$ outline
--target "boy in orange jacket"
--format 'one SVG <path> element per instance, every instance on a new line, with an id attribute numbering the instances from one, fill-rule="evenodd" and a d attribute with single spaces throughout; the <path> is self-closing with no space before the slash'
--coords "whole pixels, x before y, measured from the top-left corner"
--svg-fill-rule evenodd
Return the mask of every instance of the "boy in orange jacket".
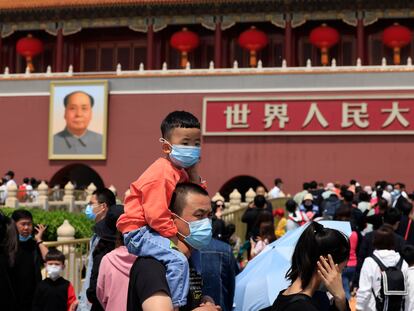
<path id="1" fill-rule="evenodd" d="M 173 193 L 177 184 L 183 182 L 202 183 L 197 171 L 197 165 L 200 159 L 201 147 L 201 137 L 200 124 L 197 118 L 190 113 L 183 111 L 176 111 L 169 114 L 163 121 L 161 125 L 162 138 L 160 140 L 165 157 L 157 159 L 130 187 L 130 193 L 125 199 L 124 205 L 125 213 L 117 220 L 117 227 L 124 235 L 124 241 L 130 253 L 139 256 L 150 256 L 162 262 L 166 267 L 166 274 L 174 308 L 186 305 L 189 286 L 189 271 L 187 258 L 175 248 L 178 242 L 177 234 L 181 235 L 172 221 L 175 216 L 171 212 L 169 207 Z M 209 243 L 211 238 L 211 224 L 209 219 L 188 223 L 191 235 L 181 238 L 193 248 L 199 248 Z M 198 236 L 194 235 L 195 231 L 205 233 Z"/>

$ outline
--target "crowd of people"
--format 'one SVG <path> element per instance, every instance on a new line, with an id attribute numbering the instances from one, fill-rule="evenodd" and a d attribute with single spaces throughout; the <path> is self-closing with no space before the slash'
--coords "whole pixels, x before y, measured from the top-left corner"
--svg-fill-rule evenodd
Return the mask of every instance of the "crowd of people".
<path id="1" fill-rule="evenodd" d="M 294 248 L 290 270 L 285 274 L 291 285 L 281 292 L 268 310 L 304 311 L 309 310 L 350 310 L 348 301 L 356 296 L 356 310 L 396 310 L 414 311 L 414 236 L 412 195 L 407 194 L 404 183 L 377 182 L 372 186 L 363 187 L 354 179 L 345 185 L 330 183 L 325 185 L 314 181 L 304 183 L 302 190 L 287 200 L 284 207 L 273 208 L 274 199 L 285 197 L 282 179 L 277 177 L 268 194 L 263 186 L 257 187 L 255 199 L 250 202 L 242 217 L 247 229 L 244 237 L 237 236 L 235 225 L 224 221 L 225 202 L 219 200 L 212 202 L 197 168 L 201 150 L 201 138 L 200 123 L 191 113 L 175 110 L 162 121 L 160 143 L 163 156 L 157 160 L 132 184 L 123 205 L 118 205 L 114 194 L 107 188 L 95 190 L 85 210 L 85 216 L 95 222 L 83 287 L 76 298 L 72 284 L 62 277 L 65 261 L 65 255 L 55 249 L 48 249 L 41 238 L 46 227 L 40 224 L 34 227 L 31 213 L 26 210 L 15 210 L 10 218 L 0 214 L 0 296 L 0 310 L 142 310 L 146 311 L 165 310 L 232 311 L 237 275 L 248 261 L 260 255 L 267 246 L 291 231 L 307 225 Z M 348 221 L 352 227 L 350 236 L 319 224 L 319 220 Z M 40 272 L 43 264 L 48 276 L 43 281 Z M 8 182 L 14 178 L 13 172 L 9 172 Z"/>
<path id="2" fill-rule="evenodd" d="M 31 202 L 36 202 L 38 197 L 38 193 L 37 188 L 41 181 L 33 177 L 32 178 L 24 177 L 19 185 L 15 179 L 15 175 L 14 171 L 10 170 L 5 173 L 5 174 L 0 180 L 0 205 L 4 205 L 6 201 L 8 194 L 8 187 L 14 185 L 17 189 L 17 197 L 20 202 L 30 201 Z"/>

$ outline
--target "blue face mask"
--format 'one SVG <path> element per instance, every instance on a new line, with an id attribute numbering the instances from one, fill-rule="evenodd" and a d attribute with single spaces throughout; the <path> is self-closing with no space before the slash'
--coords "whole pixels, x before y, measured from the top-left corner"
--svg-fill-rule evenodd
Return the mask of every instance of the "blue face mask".
<path id="1" fill-rule="evenodd" d="M 96 215 L 93 210 L 93 206 L 90 204 L 89 203 L 86 207 L 85 211 L 84 212 L 87 218 L 91 220 L 95 220 L 96 216 Z"/>
<path id="2" fill-rule="evenodd" d="M 176 165 L 182 168 L 188 168 L 194 165 L 199 162 L 201 153 L 201 147 L 197 146 L 174 145 L 172 145 L 164 139 L 160 139 L 161 142 L 169 144 L 171 147 L 171 152 L 169 155 L 170 160 Z"/>
<path id="3" fill-rule="evenodd" d="M 177 215 L 175 216 L 189 225 L 190 234 L 186 237 L 180 233 L 179 234 L 184 237 L 185 242 L 195 249 L 201 249 L 209 245 L 212 237 L 212 230 L 211 219 L 207 218 L 200 220 L 189 222 L 186 221 Z"/>
<path id="4" fill-rule="evenodd" d="M 19 234 L 19 241 L 24 242 L 29 241 L 27 240 L 31 239 L 31 235 L 29 235 L 26 237 L 23 236 Z"/>

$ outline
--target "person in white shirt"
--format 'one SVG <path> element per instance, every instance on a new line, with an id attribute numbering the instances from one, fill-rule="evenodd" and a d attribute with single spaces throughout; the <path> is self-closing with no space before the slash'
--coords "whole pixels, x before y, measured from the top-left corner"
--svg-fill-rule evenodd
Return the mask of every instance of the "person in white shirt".
<path id="1" fill-rule="evenodd" d="M 367 257 L 363 263 L 360 275 L 359 284 L 356 301 L 356 311 L 376 311 L 376 305 L 375 298 L 379 295 L 381 287 L 381 269 L 372 257 Z M 400 254 L 394 251 L 394 236 L 392 230 L 384 226 L 375 231 L 373 238 L 374 255 L 387 267 L 396 266 L 400 259 Z M 406 276 L 408 271 L 408 265 L 404 260 L 401 269 L 404 275 Z"/>
<path id="2" fill-rule="evenodd" d="M 7 181 L 3 178 L 1 178 L 0 181 L 0 204 L 4 204 L 6 199 L 7 192 L 6 183 Z"/>
<path id="3" fill-rule="evenodd" d="M 275 186 L 269 191 L 268 195 L 268 199 L 271 199 L 283 197 L 285 196 L 282 191 L 283 182 L 282 181 L 280 178 L 276 178 L 274 182 Z"/>
<path id="4" fill-rule="evenodd" d="M 408 245 L 404 246 L 401 252 L 402 256 L 409 266 L 407 274 L 407 280 L 408 294 L 405 301 L 405 311 L 410 311 L 414 310 L 414 246 L 412 245 Z"/>
<path id="5" fill-rule="evenodd" d="M 13 171 L 9 171 L 5 174 L 4 178 L 6 181 L 6 185 L 5 183 L 6 189 L 4 193 L 4 199 L 8 198 L 7 197 L 7 189 L 8 187 L 14 185 L 17 189 L 17 184 L 14 179 L 15 174 L 14 173 Z"/>

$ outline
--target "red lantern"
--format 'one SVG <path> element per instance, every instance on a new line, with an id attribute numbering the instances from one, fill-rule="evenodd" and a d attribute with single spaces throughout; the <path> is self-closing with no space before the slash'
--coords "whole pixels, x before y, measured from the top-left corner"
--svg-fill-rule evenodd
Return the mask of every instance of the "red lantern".
<path id="1" fill-rule="evenodd" d="M 195 33 L 185 28 L 181 29 L 183 30 L 177 32 L 173 34 L 170 40 L 171 46 L 181 52 L 181 67 L 185 69 L 188 59 L 188 53 L 198 47 L 199 43 L 199 36 Z"/>
<path id="2" fill-rule="evenodd" d="M 402 26 L 397 23 L 385 29 L 383 33 L 382 40 L 384 44 L 388 47 L 393 48 L 394 54 L 394 64 L 399 66 L 400 62 L 400 49 L 410 43 L 412 37 L 410 29 L 404 26 Z"/>
<path id="3" fill-rule="evenodd" d="M 309 37 L 310 41 L 313 45 L 321 50 L 321 61 L 322 65 L 326 66 L 329 62 L 329 57 L 328 52 L 331 47 L 338 43 L 339 39 L 339 34 L 337 30 L 324 24 L 312 30 Z"/>
<path id="4" fill-rule="evenodd" d="M 268 39 L 266 34 L 262 31 L 258 30 L 253 26 L 239 35 L 238 41 L 239 45 L 243 48 L 249 50 L 250 54 L 250 67 L 256 67 L 257 61 L 256 56 L 258 51 L 264 48 L 268 43 Z"/>
<path id="5" fill-rule="evenodd" d="M 19 39 L 16 45 L 16 49 L 17 53 L 26 58 L 27 67 L 29 67 L 30 72 L 34 72 L 34 67 L 32 62 L 32 58 L 37 55 L 41 53 L 43 50 L 43 44 L 40 40 L 35 38 L 30 34 L 29 33 L 26 37 Z"/>

